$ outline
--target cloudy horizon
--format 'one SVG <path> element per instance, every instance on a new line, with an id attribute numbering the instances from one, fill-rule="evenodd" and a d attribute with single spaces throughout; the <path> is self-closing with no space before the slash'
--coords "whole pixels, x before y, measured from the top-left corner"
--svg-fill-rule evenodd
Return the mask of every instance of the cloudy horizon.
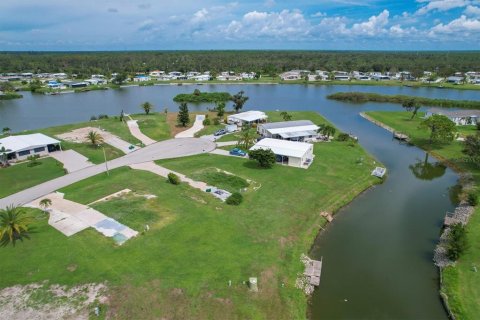
<path id="1" fill-rule="evenodd" d="M 67 51 L 142 50 L 213 50 L 217 49 L 234 50 L 270 49 L 275 50 L 468 50 L 480 50 L 480 0 L 408 0 L 396 2 L 381 0 L 282 1 L 276 0 L 229 2 L 214 0 L 184 0 L 181 5 L 164 1 L 99 1 L 85 0 L 80 3 L 67 3 L 59 0 L 23 1 L 3 0 L 0 4 L 0 51 Z"/>

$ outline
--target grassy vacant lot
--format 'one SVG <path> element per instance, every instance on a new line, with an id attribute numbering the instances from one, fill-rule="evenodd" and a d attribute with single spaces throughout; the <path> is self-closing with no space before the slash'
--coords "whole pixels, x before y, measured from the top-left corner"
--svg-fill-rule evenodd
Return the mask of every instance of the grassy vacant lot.
<path id="1" fill-rule="evenodd" d="M 259 169 L 255 163 L 249 160 L 210 154 L 160 161 L 161 165 L 192 177 L 201 176 L 236 188 L 241 180 L 253 180 L 258 190 L 249 189 L 244 196 L 244 202 L 239 206 L 229 206 L 208 194 L 183 184 L 176 186 L 151 173 L 123 168 L 113 170 L 108 178 L 103 174 L 85 180 L 60 190 L 66 194 L 66 198 L 86 204 L 124 188 L 130 188 L 137 194 L 152 194 L 158 197 L 148 200 L 132 195 L 93 205 L 100 211 L 139 231 L 148 223 L 150 230 L 120 247 L 93 230 L 87 230 L 68 238 L 47 225 L 45 220 L 38 222 L 37 229 L 31 240 L 2 250 L 0 273 L 10 275 L 0 278 L 0 287 L 48 280 L 52 283 L 72 285 L 83 283 L 108 281 L 111 287 L 109 312 L 114 312 L 119 319 L 135 318 L 140 319 L 176 318 L 183 319 L 302 319 L 306 316 L 307 300 L 303 293 L 294 287 L 296 275 L 303 270 L 299 258 L 301 253 L 307 253 L 317 233 L 325 221 L 319 214 L 324 210 L 333 212 L 350 201 L 359 193 L 379 180 L 370 176 L 374 161 L 359 146 L 351 147 L 345 142 L 320 143 L 315 146 L 316 159 L 308 170 L 277 165 L 270 169 Z M 258 277 L 260 292 L 251 294 L 243 282 L 252 276 Z M 208 175 L 216 168 L 235 174 L 240 180 Z M 359 157 L 366 159 L 362 164 L 358 162 Z"/>
<path id="2" fill-rule="evenodd" d="M 171 133 L 170 127 L 166 120 L 166 113 L 152 113 L 148 115 L 142 114 L 138 114 L 132 115 L 132 119 L 138 120 L 138 124 L 141 131 L 147 136 L 154 140 L 159 141 L 165 140 L 171 138 Z"/>
<path id="3" fill-rule="evenodd" d="M 28 168 L 28 163 L 21 163 L 5 168 L 0 168 L 0 199 L 14 193 L 18 192 L 46 181 L 59 177 L 65 174 L 63 167 L 63 165 L 52 158 L 45 158 L 37 160 L 42 164 Z"/>
<path id="4" fill-rule="evenodd" d="M 443 274 L 443 279 L 444 283 L 442 290 L 448 297 L 449 304 L 457 319 L 477 319 L 480 312 L 480 277 L 477 273 L 473 271 L 473 265 L 480 269 L 480 209 L 477 209 L 469 223 L 467 228 L 470 247 L 464 255 L 457 262 L 455 266 L 444 269 Z M 450 144 L 444 144 L 440 143 L 432 144 L 428 143 L 428 130 L 417 128 L 422 119 L 417 118 L 409 121 L 410 115 L 405 112 L 368 112 L 367 114 L 373 118 L 397 130 L 407 134 L 411 139 L 412 143 L 428 151 L 447 162 L 458 171 L 463 172 L 471 172 L 478 187 L 480 180 L 480 166 L 464 160 L 465 156 L 462 153 L 462 143 L 456 140 Z M 461 135 L 475 134 L 478 130 L 473 126 L 457 127 Z"/>

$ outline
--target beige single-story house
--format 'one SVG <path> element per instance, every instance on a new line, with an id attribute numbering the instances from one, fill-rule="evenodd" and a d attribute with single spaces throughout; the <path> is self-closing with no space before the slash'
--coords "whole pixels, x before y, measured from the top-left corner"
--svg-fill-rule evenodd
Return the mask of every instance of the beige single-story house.
<path id="1" fill-rule="evenodd" d="M 318 135 L 317 130 L 318 132 L 319 127 L 309 120 L 299 120 L 295 121 L 276 122 L 261 124 L 257 127 L 257 133 L 266 138 L 280 139 L 284 140 L 299 141 L 303 141 L 309 139 L 316 138 Z"/>
<path id="2" fill-rule="evenodd" d="M 17 161 L 26 160 L 30 156 L 35 155 L 44 156 L 55 151 L 60 150 L 60 141 L 57 140 L 40 133 L 33 134 L 10 136 L 0 139 L 0 148 L 5 147 L 8 161 Z"/>
<path id="3" fill-rule="evenodd" d="M 230 124 L 236 124 L 240 125 L 265 122 L 268 118 L 268 117 L 264 112 L 258 111 L 248 111 L 240 113 L 227 116 L 227 122 Z"/>
<path id="4" fill-rule="evenodd" d="M 276 155 L 276 159 L 277 163 L 300 168 L 308 168 L 313 161 L 314 157 L 313 150 L 313 144 L 283 140 L 274 139 L 266 138 L 259 141 L 252 147 L 249 149 L 252 150 L 264 149 L 266 150 L 270 149 Z"/>

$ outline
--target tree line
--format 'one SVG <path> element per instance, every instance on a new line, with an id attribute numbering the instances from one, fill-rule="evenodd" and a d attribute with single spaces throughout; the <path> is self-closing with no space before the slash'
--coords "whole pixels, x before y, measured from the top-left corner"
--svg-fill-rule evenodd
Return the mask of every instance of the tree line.
<path id="1" fill-rule="evenodd" d="M 464 100 L 434 99 L 429 98 L 404 95 L 387 95 L 374 93 L 354 92 L 338 92 L 327 96 L 328 99 L 356 103 L 375 102 L 398 103 L 404 106 L 408 105 L 411 108 L 415 108 L 415 105 L 432 106 L 447 108 L 480 109 L 480 101 Z"/>
<path id="2" fill-rule="evenodd" d="M 214 74 L 221 71 L 251 71 L 266 75 L 273 76 L 285 71 L 296 69 L 314 70 L 319 69 L 329 71 L 337 70 L 366 72 L 370 71 L 385 72 L 409 71 L 418 73 L 427 70 L 435 72 L 440 76 L 448 76 L 457 71 L 463 72 L 480 70 L 480 52 L 389 52 L 355 51 L 136 51 L 132 52 L 0 52 L 0 73 L 15 72 L 62 72 L 84 76 L 99 74 L 147 72 L 158 69 L 166 71 L 210 71 Z"/>

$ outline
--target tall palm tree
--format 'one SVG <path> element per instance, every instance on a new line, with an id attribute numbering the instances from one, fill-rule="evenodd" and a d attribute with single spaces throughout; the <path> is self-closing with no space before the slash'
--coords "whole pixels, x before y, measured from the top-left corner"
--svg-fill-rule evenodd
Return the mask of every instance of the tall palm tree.
<path id="1" fill-rule="evenodd" d="M 144 111 L 147 116 L 153 108 L 153 105 L 149 102 L 145 102 L 141 104 L 141 107 Z"/>
<path id="2" fill-rule="evenodd" d="M 29 232 L 29 226 L 32 221 L 32 219 L 22 208 L 11 205 L 6 207 L 6 209 L 0 209 L 0 246 L 6 246 L 9 244 L 15 245 L 16 241 L 25 239 L 30 239 Z"/>
<path id="3" fill-rule="evenodd" d="M 8 149 L 7 149 L 3 146 L 1 146 L 0 149 L 0 166 L 6 166 L 8 163 L 8 153 L 12 150 Z"/>
<path id="4" fill-rule="evenodd" d="M 50 199 L 46 198 L 42 199 L 39 203 L 39 204 L 43 209 L 45 213 L 47 209 L 47 208 L 52 205 L 52 201 Z"/>
<path id="5" fill-rule="evenodd" d="M 104 140 L 100 133 L 97 132 L 92 130 L 91 132 L 90 130 L 85 138 L 94 145 L 96 146 L 104 142 Z"/>
<path id="6" fill-rule="evenodd" d="M 254 131 L 252 131 L 250 126 L 245 126 L 242 130 L 240 134 L 240 138 L 238 141 L 237 146 L 246 150 L 247 150 L 255 144 L 255 137 L 256 135 Z"/>

